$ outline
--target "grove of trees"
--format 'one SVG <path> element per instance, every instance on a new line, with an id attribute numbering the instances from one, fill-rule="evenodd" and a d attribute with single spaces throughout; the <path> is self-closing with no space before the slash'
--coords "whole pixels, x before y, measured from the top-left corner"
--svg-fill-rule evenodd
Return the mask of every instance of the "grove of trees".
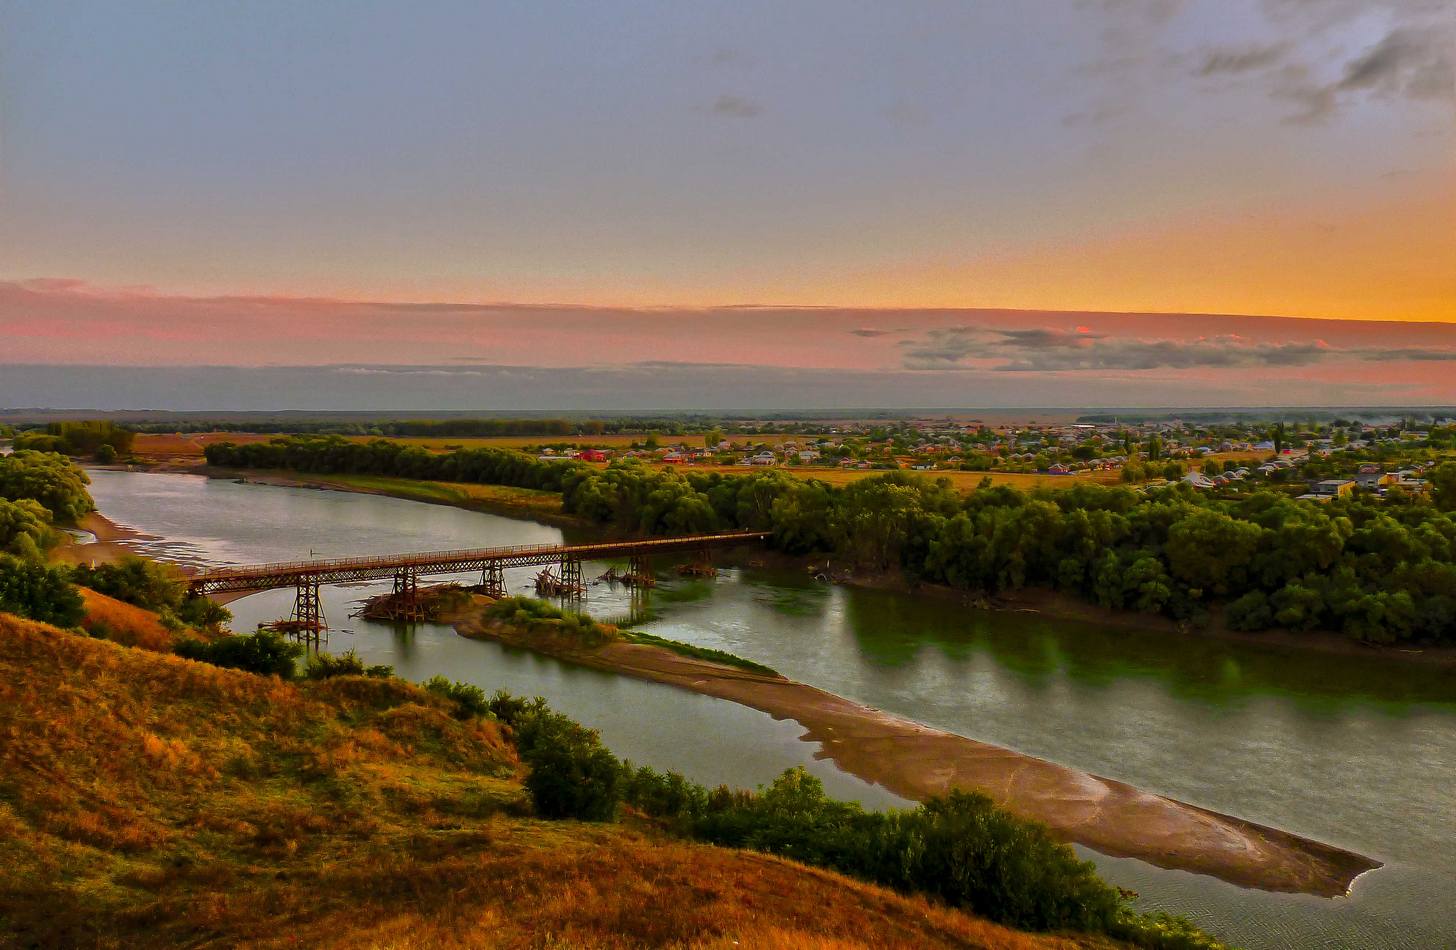
<path id="1" fill-rule="evenodd" d="M 381 440 L 366 444 L 317 438 L 276 440 L 265 444 L 208 446 L 211 464 L 336 472 L 355 472 L 560 490 L 566 511 L 634 533 L 682 533 L 736 528 L 773 531 L 775 545 L 789 552 L 823 552 L 863 568 L 902 571 L 911 578 L 992 594 L 1032 587 L 1054 589 L 1107 607 L 1153 613 L 1200 625 L 1222 610 L 1234 629 L 1337 630 L 1367 642 L 1456 641 L 1456 462 L 1433 470 L 1434 501 L 1392 494 L 1380 500 L 1363 494 L 1319 504 L 1270 489 L 1225 498 L 1178 485 L 1144 491 L 1087 484 L 1030 493 L 999 485 L 961 494 L 947 482 L 895 471 L 837 487 L 772 470 L 743 475 L 653 468 L 627 461 L 603 469 L 566 461 L 541 461 L 516 452 L 484 448 L 436 454 Z"/>

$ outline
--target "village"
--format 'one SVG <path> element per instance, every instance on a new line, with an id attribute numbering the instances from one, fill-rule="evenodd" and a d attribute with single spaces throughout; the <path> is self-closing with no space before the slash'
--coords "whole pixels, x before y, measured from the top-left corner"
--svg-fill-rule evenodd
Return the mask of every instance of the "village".
<path id="1" fill-rule="evenodd" d="M 1361 491 L 1380 497 L 1392 490 L 1417 495 L 1428 491 L 1424 476 L 1442 450 L 1456 444 L 1456 420 L 1438 419 L 1419 428 L 1407 421 L 1378 425 L 1355 421 L 1207 425 L 1177 421 L 986 425 L 973 420 L 925 420 L 838 422 L 816 432 L 768 423 L 737 426 L 732 434 L 716 428 L 693 441 L 685 436 L 667 440 L 651 435 L 627 445 L 594 445 L 588 440 L 525 447 L 543 460 L 570 459 L 596 464 L 635 458 L 647 464 L 722 469 L 785 468 L 802 477 L 840 479 L 832 474 L 905 470 L 931 475 L 961 472 L 1089 479 L 1146 488 L 1180 482 L 1198 490 L 1236 491 L 1246 487 L 1276 485 L 1308 488 L 1298 498 L 1323 501 Z"/>

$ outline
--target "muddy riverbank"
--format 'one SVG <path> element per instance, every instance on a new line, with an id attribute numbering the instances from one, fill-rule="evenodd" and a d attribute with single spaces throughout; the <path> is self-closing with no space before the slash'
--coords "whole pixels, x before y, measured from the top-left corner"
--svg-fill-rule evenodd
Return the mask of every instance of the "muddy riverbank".
<path id="1" fill-rule="evenodd" d="M 593 668 L 668 685 L 735 702 L 802 725 L 805 740 L 819 743 L 824 757 L 851 774 L 913 800 L 923 800 L 955 788 L 982 791 L 1019 814 L 1047 823 L 1058 836 L 1112 856 L 1137 858 L 1159 867 L 1207 874 L 1241 886 L 1328 896 L 1345 894 L 1356 876 L 1380 865 L 1377 861 L 1339 848 L 1137 789 L 1127 784 L 936 729 L 859 704 L 806 684 L 687 657 L 661 647 L 619 642 L 589 648 L 542 637 L 489 618 L 482 608 L 455 616 L 455 629 L 464 637 L 494 640 Z"/>

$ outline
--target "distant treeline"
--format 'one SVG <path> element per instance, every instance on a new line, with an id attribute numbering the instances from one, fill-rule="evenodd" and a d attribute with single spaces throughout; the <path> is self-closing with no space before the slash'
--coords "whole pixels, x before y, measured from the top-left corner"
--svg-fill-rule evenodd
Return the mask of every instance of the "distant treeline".
<path id="1" fill-rule="evenodd" d="M 262 432 L 289 435 L 328 435 L 398 437 L 582 436 L 653 431 L 661 434 L 682 435 L 696 430 L 695 424 L 684 419 L 624 418 L 605 419 L 573 419 L 505 418 L 346 422 L 334 420 L 265 422 L 261 421 L 215 421 L 151 422 L 134 424 L 134 430 L 145 433 Z"/>
<path id="2" fill-rule="evenodd" d="M 1221 611 L 1234 629 L 1338 630 L 1368 642 L 1456 642 L 1456 462 L 1432 471 L 1433 502 L 1391 494 L 1381 500 L 1362 495 L 1321 503 L 1298 500 L 1274 490 L 1223 498 L 1180 485 L 1145 491 L 1088 484 L 1028 493 L 1000 485 L 962 494 L 950 484 L 895 471 L 837 487 L 772 470 L 743 475 L 658 469 L 622 462 L 603 469 L 566 461 L 541 461 L 516 452 L 480 448 L 435 454 L 382 441 L 359 445 L 327 438 L 276 440 L 269 444 L 209 446 L 210 464 L 489 483 L 561 491 L 566 512 L 638 533 L 684 533 L 736 528 L 773 531 L 776 547 L 792 552 L 823 552 L 872 570 L 898 569 L 913 578 L 992 595 L 1030 587 L 1054 589 L 1107 607 L 1163 615 L 1198 627 Z"/>
<path id="3" fill-rule="evenodd" d="M 33 430 L 21 433 L 15 440 L 15 449 L 57 453 L 74 456 L 93 456 L 108 462 L 117 457 L 130 454 L 136 432 L 109 421 L 66 421 L 49 423 L 43 430 Z"/>

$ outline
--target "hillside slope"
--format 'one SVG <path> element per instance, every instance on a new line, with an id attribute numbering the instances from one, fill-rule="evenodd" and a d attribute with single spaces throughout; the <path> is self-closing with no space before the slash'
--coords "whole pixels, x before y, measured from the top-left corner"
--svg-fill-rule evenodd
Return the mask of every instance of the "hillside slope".
<path id="1" fill-rule="evenodd" d="M 1023 934 L 883 890 L 769 857 L 671 841 L 648 829 L 531 819 L 513 749 L 494 723 L 456 720 L 448 703 L 401 681 L 348 678 L 292 684 L 91 639 L 0 614 L 0 867 L 0 946 L 158 946 L 481 947 L 770 946 L 792 948 L 924 947 L 1051 948 L 1106 944 Z"/>

